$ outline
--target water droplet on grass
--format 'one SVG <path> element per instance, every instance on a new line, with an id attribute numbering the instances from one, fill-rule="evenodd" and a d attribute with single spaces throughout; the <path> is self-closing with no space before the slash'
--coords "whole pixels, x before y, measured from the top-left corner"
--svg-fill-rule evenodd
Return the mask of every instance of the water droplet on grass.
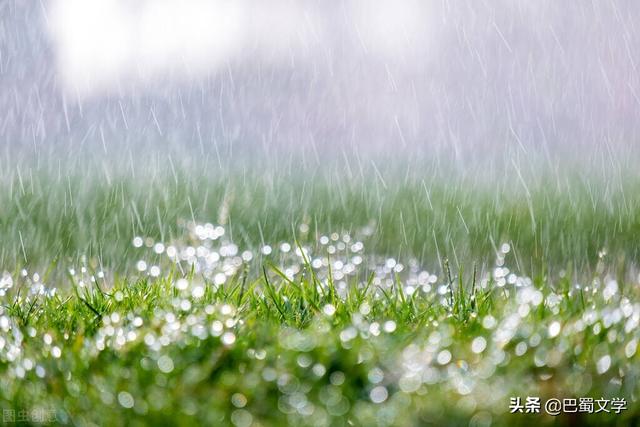
<path id="1" fill-rule="evenodd" d="M 598 360 L 596 364 L 597 371 L 599 374 L 603 374 L 608 371 L 611 365 L 611 356 L 607 355 L 605 355 Z"/>
<path id="2" fill-rule="evenodd" d="M 388 392 L 385 386 L 378 386 L 374 388 L 373 388 L 370 393 L 370 398 L 372 402 L 377 404 L 382 403 L 387 400 L 388 396 Z"/>
<path id="3" fill-rule="evenodd" d="M 122 407 L 127 408 L 129 408 L 128 409 L 133 407 L 135 402 L 133 396 L 129 393 L 125 391 L 122 391 L 118 393 L 118 401 Z"/>
<path id="4" fill-rule="evenodd" d="M 168 356 L 164 355 L 158 359 L 157 364 L 160 371 L 164 373 L 168 373 L 172 372 L 174 368 L 174 364 L 172 359 Z"/>
<path id="5" fill-rule="evenodd" d="M 472 342 L 471 347 L 472 351 L 477 354 L 481 353 L 485 350 L 487 343 L 485 338 L 483 337 L 476 337 Z"/>
<path id="6" fill-rule="evenodd" d="M 226 332 L 222 335 L 221 340 L 224 345 L 230 346 L 236 341 L 236 337 L 234 333 L 230 332 Z"/>
<path id="7" fill-rule="evenodd" d="M 445 365 L 451 361 L 452 357 L 451 353 L 447 350 L 442 350 L 437 356 L 437 362 L 442 365 Z"/>
<path id="8" fill-rule="evenodd" d="M 558 336 L 561 330 L 561 326 L 560 322 L 556 321 L 554 321 L 549 325 L 548 330 L 548 336 L 551 338 Z"/>
<path id="9" fill-rule="evenodd" d="M 331 304 L 326 304 L 323 308 L 323 310 L 324 314 L 328 316 L 332 316 L 335 314 L 336 310 L 335 306 L 334 306 Z"/>

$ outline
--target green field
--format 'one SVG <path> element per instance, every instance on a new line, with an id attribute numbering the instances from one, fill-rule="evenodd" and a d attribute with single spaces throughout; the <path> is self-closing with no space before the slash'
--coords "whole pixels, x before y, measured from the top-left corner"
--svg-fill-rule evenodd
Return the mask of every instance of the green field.
<path id="1" fill-rule="evenodd" d="M 78 425 L 347 425 L 629 425 L 640 422 L 639 289 L 640 180 L 625 168 L 519 168 L 516 163 L 480 165 L 468 173 L 433 162 L 336 161 L 310 166 L 303 161 L 257 162 L 221 167 L 215 162 L 185 164 L 159 159 L 134 168 L 80 162 L 4 165 L 0 178 L 0 406 L 24 422 L 38 424 L 40 416 L 56 423 Z M 509 414 L 510 396 L 512 397 L 625 399 L 628 407 L 621 413 L 550 415 Z"/>

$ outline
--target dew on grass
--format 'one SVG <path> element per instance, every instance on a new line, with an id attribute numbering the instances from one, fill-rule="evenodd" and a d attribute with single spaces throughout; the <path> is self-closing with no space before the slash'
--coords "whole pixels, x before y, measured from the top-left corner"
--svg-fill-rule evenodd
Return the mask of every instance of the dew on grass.
<path id="1" fill-rule="evenodd" d="M 161 273 L 160 267 L 155 265 L 154 265 L 150 267 L 149 272 L 150 276 L 153 277 L 159 277 Z"/>
<path id="2" fill-rule="evenodd" d="M 213 281 L 215 285 L 221 285 L 225 283 L 227 279 L 226 275 L 223 273 L 217 273 L 214 277 Z"/>
<path id="3" fill-rule="evenodd" d="M 611 364 L 612 360 L 610 355 L 606 355 L 597 360 L 596 366 L 598 374 L 603 374 L 608 371 L 611 366 Z"/>
<path id="4" fill-rule="evenodd" d="M 118 393 L 118 401 L 121 406 L 128 409 L 133 408 L 135 402 L 133 397 L 129 392 L 125 391 L 122 391 Z"/>
<path id="5" fill-rule="evenodd" d="M 472 351 L 477 354 L 481 353 L 485 350 L 487 343 L 485 338 L 483 337 L 476 337 L 472 342 L 471 347 Z"/>
<path id="6" fill-rule="evenodd" d="M 387 400 L 388 396 L 388 392 L 386 387 L 382 386 L 376 386 L 371 390 L 369 395 L 372 402 L 378 404 L 382 403 Z"/>
<path id="7" fill-rule="evenodd" d="M 329 316 L 333 316 L 335 314 L 336 310 L 335 306 L 332 305 L 332 304 L 328 304 L 323 307 L 323 311 L 325 315 Z"/>
<path id="8" fill-rule="evenodd" d="M 380 335 L 381 331 L 381 328 L 379 323 L 374 321 L 369 326 L 369 332 L 372 336 L 376 337 Z"/>
<path id="9" fill-rule="evenodd" d="M 297 364 L 302 368 L 307 368 L 311 365 L 312 361 L 311 357 L 305 354 L 302 354 L 297 357 Z"/>
<path id="10" fill-rule="evenodd" d="M 613 280 L 609 280 L 606 284 L 603 291 L 603 297 L 605 301 L 609 301 L 618 293 L 618 289 L 619 289 L 617 281 Z"/>
<path id="11" fill-rule="evenodd" d="M 560 322 L 556 321 L 554 321 L 549 325 L 548 330 L 548 335 L 550 338 L 554 338 L 558 336 L 561 330 L 561 326 Z"/>
<path id="12" fill-rule="evenodd" d="M 236 337 L 234 333 L 230 332 L 226 332 L 222 335 L 221 340 L 224 345 L 230 346 L 236 341 Z"/>
<path id="13" fill-rule="evenodd" d="M 167 374 L 172 372 L 174 368 L 174 363 L 172 359 L 168 356 L 167 355 L 163 355 L 158 359 L 157 364 L 160 371 Z"/>
<path id="14" fill-rule="evenodd" d="M 437 361 L 440 365 L 444 365 L 448 364 L 451 360 L 452 358 L 452 354 L 447 350 L 443 350 L 437 354 Z"/>
<path id="15" fill-rule="evenodd" d="M 393 333 L 396 329 L 397 326 L 395 321 L 391 320 L 389 320 L 385 322 L 383 326 L 384 331 L 388 333 Z"/>
<path id="16" fill-rule="evenodd" d="M 290 244 L 285 242 L 280 245 L 280 251 L 285 254 L 290 252 L 291 248 L 291 246 Z"/>
<path id="17" fill-rule="evenodd" d="M 223 304 L 220 308 L 220 313 L 224 316 L 229 316 L 234 314 L 236 312 L 235 311 L 234 307 L 228 304 Z"/>
<path id="18" fill-rule="evenodd" d="M 241 393 L 234 393 L 231 397 L 231 404 L 237 408 L 244 408 L 247 404 L 247 398 Z"/>
<path id="19" fill-rule="evenodd" d="M 377 384 L 381 382 L 384 378 L 384 373 L 380 368 L 376 367 L 375 367 L 368 372 L 367 377 L 370 383 L 373 384 Z"/>
<path id="20" fill-rule="evenodd" d="M 193 287 L 192 293 L 192 297 L 196 299 L 202 298 L 203 297 L 205 293 L 205 289 L 203 285 L 202 284 L 198 284 Z"/>
<path id="21" fill-rule="evenodd" d="M 177 289 L 182 291 L 187 289 L 189 285 L 189 282 L 184 278 L 179 278 L 175 283 L 176 290 Z"/>
<path id="22" fill-rule="evenodd" d="M 35 370 L 36 376 L 40 378 L 44 378 L 46 375 L 46 371 L 44 367 L 40 365 L 37 365 Z"/>
<path id="23" fill-rule="evenodd" d="M 57 346 L 53 346 L 51 349 L 51 355 L 55 358 L 60 358 L 62 354 L 61 348 Z"/>
<path id="24" fill-rule="evenodd" d="M 312 367 L 312 372 L 313 372 L 315 376 L 320 377 L 324 376 L 326 372 L 326 369 L 323 364 L 317 363 Z"/>
<path id="25" fill-rule="evenodd" d="M 147 270 L 147 263 L 143 260 L 139 260 L 136 265 L 136 267 L 139 272 L 143 272 Z"/>
<path id="26" fill-rule="evenodd" d="M 196 342 L 211 349 L 215 358 L 221 349 L 232 354 L 234 344 L 244 344 L 246 328 L 260 328 L 264 325 L 242 317 L 251 303 L 272 305 L 262 286 L 247 286 L 241 303 L 238 292 L 244 272 L 254 270 L 266 258 L 279 272 L 266 268 L 267 277 L 281 293 L 285 308 L 296 314 L 298 301 L 291 285 L 280 276 L 280 272 L 295 283 L 313 284 L 308 290 L 326 296 L 333 283 L 336 301 L 325 296 L 315 308 L 308 307 L 274 338 L 281 347 L 277 352 L 263 342 L 268 351 L 239 346 L 250 362 L 237 365 L 243 381 L 255 389 L 260 381 L 278 381 L 283 396 L 282 407 L 291 415 L 343 413 L 350 403 L 341 393 L 358 380 L 370 384 L 369 403 L 389 402 L 382 407 L 402 408 L 399 395 L 411 400 L 433 388 L 450 390 L 469 399 L 460 404 L 491 411 L 498 404 L 496 395 L 485 399 L 487 386 L 509 388 L 515 377 L 509 373 L 528 363 L 541 368 L 525 377 L 533 389 L 553 377 L 560 387 L 579 387 L 588 392 L 596 380 L 588 377 L 595 373 L 622 372 L 631 375 L 638 342 L 635 334 L 640 318 L 640 309 L 633 294 L 613 289 L 613 281 L 605 277 L 592 285 L 599 291 L 595 300 L 586 286 L 582 289 L 587 306 L 563 316 L 579 293 L 567 294 L 558 285 L 538 289 L 530 278 L 519 274 L 506 256 L 498 257 L 495 264 L 479 270 L 480 293 L 490 291 L 492 308 L 467 307 L 468 313 L 459 313 L 449 299 L 451 288 L 413 258 L 368 253 L 362 232 L 328 233 L 319 237 L 312 232 L 301 242 L 268 242 L 256 248 L 239 246 L 212 224 L 190 227 L 190 234 L 149 246 L 142 236 L 142 248 L 135 257 L 145 264 L 150 282 L 171 287 L 167 305 L 149 314 L 117 304 L 118 313 L 109 311 L 94 336 L 84 338 L 93 355 L 102 350 L 125 351 L 142 342 L 149 353 L 150 370 L 154 359 L 166 380 L 175 375 L 183 360 L 173 345 L 184 349 Z M 39 356 L 22 352 L 22 343 L 12 338 L 17 321 L 5 311 L 0 311 L 0 324 L 8 331 L 0 346 L 0 360 L 11 361 L 13 372 L 38 372 Z M 341 372 L 323 351 L 335 344 L 340 358 L 352 356 L 359 369 Z M 548 371 L 567 367 L 572 354 L 590 362 L 572 374 L 571 382 Z M 335 388 L 329 405 L 313 400 L 314 380 Z M 40 295 L 46 290 L 42 277 L 35 273 L 14 279 Z M 412 304 L 429 308 L 418 321 L 405 322 L 398 316 Z M 90 280 L 91 267 L 73 271 L 88 293 L 97 291 L 95 280 Z M 604 346 L 596 351 L 580 343 L 593 332 L 602 334 Z M 61 349 L 52 347 L 54 338 L 46 331 L 41 340 L 51 357 L 61 357 Z M 405 334 L 410 331 L 403 351 L 389 351 L 390 344 Z M 111 299 L 121 303 L 125 300 L 123 289 L 111 294 L 108 281 L 103 281 Z M 536 318 L 541 309 L 559 313 L 557 317 Z M 185 377 L 198 375 L 196 366 L 185 371 Z M 368 288 L 363 300 L 351 292 Z M 232 373 L 220 381 L 239 381 Z M 21 332 L 30 338 L 30 329 L 21 328 Z M 199 301 L 207 293 L 206 306 Z M 412 300 L 401 304 L 400 296 Z M 248 396 L 240 387 L 236 393 Z M 402 334 L 391 334 L 399 328 Z M 6 291 L 14 292 L 15 284 Z"/>
<path id="27" fill-rule="evenodd" d="M 361 315 L 366 316 L 371 313 L 371 307 L 369 303 L 365 302 L 363 302 L 360 306 L 358 310 Z"/>
<path id="28" fill-rule="evenodd" d="M 330 374 L 329 379 L 332 385 L 337 386 L 339 386 L 343 384 L 346 378 L 344 373 L 340 371 L 335 371 Z"/>
<path id="29" fill-rule="evenodd" d="M 189 312 L 191 309 L 192 305 L 190 301 L 186 299 L 185 299 L 180 302 L 180 310 L 184 312 Z"/>
<path id="30" fill-rule="evenodd" d="M 515 348 L 515 354 L 518 356 L 523 356 L 526 352 L 528 347 L 526 342 L 524 341 L 522 341 L 518 343 Z"/>
<path id="31" fill-rule="evenodd" d="M 13 286 L 13 280 L 10 274 L 6 272 L 4 272 L 0 278 L 0 296 L 4 296 L 8 290 L 12 288 Z"/>

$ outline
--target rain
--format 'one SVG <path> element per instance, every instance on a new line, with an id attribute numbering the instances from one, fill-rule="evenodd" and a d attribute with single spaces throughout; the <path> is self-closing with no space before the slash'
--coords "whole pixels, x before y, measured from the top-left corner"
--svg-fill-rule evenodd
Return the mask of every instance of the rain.
<path id="1" fill-rule="evenodd" d="M 36 156 L 42 163 L 77 152 L 110 163 L 120 156 L 137 159 L 158 156 L 206 157 L 212 164 L 234 162 L 244 155 L 271 158 L 279 153 L 303 152 L 312 163 L 342 157 L 342 152 L 379 153 L 452 159 L 464 167 L 478 163 L 508 162 L 513 155 L 550 163 L 601 160 L 615 152 L 636 155 L 638 99 L 636 5 L 624 3 L 567 5 L 554 2 L 394 2 L 388 1 L 270 2 L 269 6 L 254 1 L 176 2 L 78 1 L 20 2 L 2 1 L 1 87 L 3 158 Z"/>
<path id="2" fill-rule="evenodd" d="M 525 425 L 555 422 L 559 425 L 626 425 L 639 418 L 640 200 L 637 166 L 640 156 L 639 5 L 632 2 L 349 0 L 38 0 L 0 0 L 0 406 L 4 423 L 83 425 L 155 424 L 260 426 L 281 425 Z"/>

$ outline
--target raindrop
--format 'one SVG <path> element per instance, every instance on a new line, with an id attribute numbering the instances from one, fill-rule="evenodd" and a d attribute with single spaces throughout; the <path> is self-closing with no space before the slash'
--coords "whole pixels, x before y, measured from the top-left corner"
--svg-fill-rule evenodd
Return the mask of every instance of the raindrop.
<path id="1" fill-rule="evenodd" d="M 476 337 L 472 342 L 471 348 L 473 352 L 477 354 L 481 353 L 485 350 L 487 343 L 485 338 L 483 337 Z"/>
<path id="2" fill-rule="evenodd" d="M 146 271 L 147 267 L 147 263 L 145 261 L 141 260 L 137 262 L 136 267 L 138 271 L 142 272 Z"/>
<path id="3" fill-rule="evenodd" d="M 331 304 L 326 304 L 323 308 L 323 310 L 324 314 L 328 316 L 332 316 L 335 314 L 336 310 L 335 306 L 334 306 Z"/>
<path id="4" fill-rule="evenodd" d="M 388 396 L 388 392 L 385 386 L 377 386 L 372 389 L 370 393 L 370 398 L 372 402 L 378 404 L 383 402 L 387 400 Z"/>
<path id="5" fill-rule="evenodd" d="M 551 338 L 558 336 L 561 330 L 561 326 L 560 322 L 556 321 L 554 321 L 549 325 L 548 330 L 548 336 Z"/>
<path id="6" fill-rule="evenodd" d="M 394 332 L 396 329 L 396 322 L 392 320 L 390 320 L 385 322 L 383 328 L 385 332 L 390 333 Z"/>
<path id="7" fill-rule="evenodd" d="M 134 405 L 134 400 L 133 396 L 129 393 L 125 391 L 122 391 L 118 393 L 118 401 L 122 407 L 127 408 L 132 408 Z"/>
<path id="8" fill-rule="evenodd" d="M 157 364 L 161 372 L 165 373 L 169 373 L 173 371 L 174 367 L 174 363 L 172 359 L 168 356 L 164 355 L 158 359 Z"/>
<path id="9" fill-rule="evenodd" d="M 444 365 L 450 362 L 452 358 L 452 357 L 451 353 L 447 350 L 442 350 L 437 356 L 437 362 L 442 365 Z"/>
<path id="10" fill-rule="evenodd" d="M 228 346 L 233 344 L 236 340 L 236 337 L 234 333 L 230 332 L 226 332 L 222 335 L 221 340 L 223 344 Z"/>
<path id="11" fill-rule="evenodd" d="M 606 355 L 602 357 L 597 361 L 596 366 L 598 374 L 603 374 L 608 371 L 611 365 L 611 356 L 607 355 Z"/>

